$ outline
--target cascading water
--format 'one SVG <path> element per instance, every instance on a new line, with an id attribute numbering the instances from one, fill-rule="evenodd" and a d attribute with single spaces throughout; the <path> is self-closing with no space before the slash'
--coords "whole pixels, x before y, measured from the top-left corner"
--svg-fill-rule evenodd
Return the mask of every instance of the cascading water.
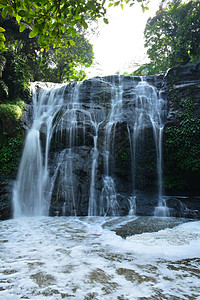
<path id="1" fill-rule="evenodd" d="M 26 216 L 51 215 L 106 215 L 133 214 L 137 213 L 137 201 L 136 192 L 138 188 L 138 179 L 140 175 L 141 155 L 146 155 L 144 142 L 146 131 L 150 132 L 156 149 L 151 151 L 151 157 L 155 156 L 156 163 L 158 206 L 155 211 L 156 216 L 162 210 L 162 215 L 166 215 L 167 210 L 162 193 L 162 135 L 166 114 L 165 103 L 157 88 L 140 78 L 124 76 L 109 76 L 102 78 L 98 77 L 78 83 L 56 86 L 49 86 L 43 83 L 36 83 L 32 85 L 33 93 L 33 123 L 27 134 L 14 192 L 14 217 Z M 126 164 L 122 167 L 119 160 L 120 156 Z"/>
<path id="2" fill-rule="evenodd" d="M 16 183 L 13 191 L 14 217 L 29 216 L 48 215 L 49 209 L 49 202 L 48 183 L 49 179 L 48 166 L 48 151 L 52 133 L 52 122 L 57 112 L 63 104 L 63 97 L 64 87 L 58 88 L 54 85 L 49 86 L 45 85 L 40 90 L 38 97 L 35 91 L 36 87 L 36 83 L 32 85 L 33 97 L 33 122 L 32 126 L 28 132 L 25 142 L 22 158 L 20 164 Z M 46 132 L 46 137 L 44 153 L 42 153 L 40 134 L 40 131 L 43 126 Z"/>
<path id="3" fill-rule="evenodd" d="M 157 170 L 158 192 L 158 206 L 160 209 L 160 211 L 157 207 L 154 214 L 157 215 L 168 216 L 168 210 L 164 201 L 163 194 L 162 166 L 162 139 L 165 117 L 166 119 L 166 111 L 165 102 L 161 96 L 161 92 L 160 92 L 154 87 L 148 84 L 142 77 L 141 80 L 136 87 L 134 92 L 136 97 L 135 98 L 135 102 L 134 121 L 132 125 L 132 137 L 130 132 L 130 128 L 128 126 L 128 133 L 131 147 L 132 165 L 133 189 L 133 198 L 135 195 L 135 182 L 137 163 L 137 159 L 136 155 L 137 151 L 137 147 L 139 142 L 139 138 L 144 135 L 144 131 L 147 127 L 151 126 L 153 130 L 154 137 L 156 149 Z M 160 215 L 161 210 L 162 212 Z"/>
<path id="4" fill-rule="evenodd" d="M 115 184 L 114 180 L 112 176 L 112 167 L 114 147 L 115 136 L 116 126 L 119 122 L 122 122 L 123 116 L 123 111 L 122 107 L 123 101 L 122 97 L 123 91 L 123 86 L 121 80 L 121 76 L 117 76 L 117 85 L 113 78 L 111 89 L 111 106 L 110 113 L 108 116 L 108 120 L 105 127 L 105 143 L 104 166 L 104 171 L 103 186 L 100 199 L 101 203 L 100 207 L 101 211 L 101 215 L 105 215 L 109 214 L 113 215 L 117 215 L 118 206 L 116 192 Z"/>

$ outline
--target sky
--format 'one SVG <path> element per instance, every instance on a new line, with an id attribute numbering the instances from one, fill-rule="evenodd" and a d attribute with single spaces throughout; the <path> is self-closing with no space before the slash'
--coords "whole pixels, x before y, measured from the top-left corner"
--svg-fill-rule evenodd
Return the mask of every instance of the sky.
<path id="1" fill-rule="evenodd" d="M 139 67 L 139 65 L 148 61 L 146 50 L 144 47 L 144 31 L 146 23 L 149 17 L 153 17 L 158 9 L 161 0 L 150 0 L 149 5 L 148 3 L 149 10 L 143 13 L 140 3 L 136 3 L 131 7 L 125 4 L 123 10 L 119 7 L 110 7 L 107 11 L 107 17 L 109 21 L 108 25 L 104 24 L 103 20 L 99 20 L 98 28 L 99 34 L 92 36 L 89 40 L 93 47 L 95 58 L 93 66 L 87 70 L 88 77 L 111 75 L 118 73 L 122 74 L 125 72 L 131 72 Z"/>

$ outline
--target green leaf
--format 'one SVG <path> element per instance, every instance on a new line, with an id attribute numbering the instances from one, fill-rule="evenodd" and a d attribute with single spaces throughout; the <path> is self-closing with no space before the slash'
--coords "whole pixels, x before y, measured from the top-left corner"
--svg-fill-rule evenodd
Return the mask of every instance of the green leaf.
<path id="1" fill-rule="evenodd" d="M 120 2 L 121 1 L 116 1 L 114 4 L 114 6 L 118 6 Z"/>
<path id="2" fill-rule="evenodd" d="M 121 3 L 120 5 L 122 10 L 124 7 L 124 5 Z"/>
<path id="3" fill-rule="evenodd" d="M 22 32 L 26 29 L 26 25 L 22 23 L 20 25 L 19 31 Z"/>
<path id="4" fill-rule="evenodd" d="M 20 10 L 18 14 L 20 15 L 18 16 L 21 16 L 23 18 L 27 16 L 27 12 L 24 10 Z"/>
<path id="5" fill-rule="evenodd" d="M 149 10 L 149 7 L 145 6 L 144 5 L 143 3 L 142 6 L 142 11 L 145 12 L 147 10 Z"/>
<path id="6" fill-rule="evenodd" d="M 86 22 L 82 22 L 82 26 L 83 26 L 85 30 L 86 28 L 87 30 L 88 26 Z"/>
<path id="7" fill-rule="evenodd" d="M 5 29 L 1 27 L 0 28 L 0 33 L 5 32 Z"/>
<path id="8" fill-rule="evenodd" d="M 71 34 L 73 38 L 76 34 L 76 29 L 74 28 L 72 28 Z"/>
<path id="9" fill-rule="evenodd" d="M 106 24 L 110 23 L 109 22 L 107 18 L 103 18 L 104 23 Z"/>
<path id="10" fill-rule="evenodd" d="M 32 31 L 30 32 L 29 37 L 30 38 L 31 38 L 35 37 L 38 33 L 38 29 L 34 26 Z"/>
<path id="11" fill-rule="evenodd" d="M 2 17 L 5 18 L 8 12 L 8 11 L 7 7 L 4 7 L 2 11 Z"/>
<path id="12" fill-rule="evenodd" d="M 70 45 L 75 45 L 75 42 L 72 40 L 70 40 L 68 41 Z"/>
<path id="13" fill-rule="evenodd" d="M 113 5 L 113 3 L 109 3 L 108 7 L 114 6 Z"/>
<path id="14" fill-rule="evenodd" d="M 21 18 L 18 14 L 16 17 L 17 22 L 20 23 L 18 22 L 22 19 Z"/>
<path id="15" fill-rule="evenodd" d="M 2 33 L 0 33 L 0 41 L 2 42 L 3 41 L 4 42 L 6 40 L 4 34 Z"/>

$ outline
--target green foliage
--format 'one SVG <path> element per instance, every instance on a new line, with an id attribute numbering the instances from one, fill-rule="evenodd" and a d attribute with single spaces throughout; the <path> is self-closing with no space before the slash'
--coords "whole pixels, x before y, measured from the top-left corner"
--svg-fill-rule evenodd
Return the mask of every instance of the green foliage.
<path id="1" fill-rule="evenodd" d="M 12 172 L 12 171 L 16 171 L 18 166 L 21 153 L 21 151 L 23 143 L 23 136 L 19 136 L 17 137 L 12 137 L 8 139 L 6 144 L 2 145 L 4 146 L 0 148 L 0 173 L 8 174 Z"/>
<path id="2" fill-rule="evenodd" d="M 20 130 L 20 126 L 19 122 L 23 112 L 24 108 L 24 101 L 20 99 L 15 99 L 17 100 L 10 101 L 0 105 L 0 114 L 1 130 L 0 137 L 1 135 L 1 140 L 5 140 L 8 137 L 15 137 Z M 4 134 L 4 138 L 2 137 L 2 133 Z"/>
<path id="3" fill-rule="evenodd" d="M 24 139 L 24 131 L 20 125 L 20 119 L 22 115 L 24 109 L 24 105 L 25 105 L 24 101 L 20 99 L 17 99 L 0 105 L 0 163 L 0 172 L 7 174 L 15 170 L 18 165 L 22 147 Z"/>
<path id="4" fill-rule="evenodd" d="M 196 178 L 200 170 L 200 118 L 195 115 L 196 104 L 191 97 L 187 97 L 180 101 L 180 106 L 182 107 L 182 111 L 177 115 L 177 125 L 170 126 L 166 130 L 167 137 L 166 144 L 166 162 L 168 171 L 166 183 L 166 188 L 173 190 L 174 188 L 179 189 L 185 188 L 189 189 L 188 184 Z"/>
<path id="5" fill-rule="evenodd" d="M 20 97 L 28 101 L 30 98 L 29 83 L 36 80 L 45 81 L 61 82 L 73 80 L 83 80 L 86 75 L 84 68 L 90 66 L 93 60 L 93 51 L 92 46 L 84 36 L 84 35 L 75 31 L 72 36 L 68 36 L 64 40 L 66 47 L 55 49 L 51 46 L 48 52 L 44 49 L 41 51 L 37 38 L 31 39 L 27 38 L 31 29 L 26 28 L 23 33 L 19 33 L 19 27 L 14 18 L 8 18 L 4 20 L 0 17 L 0 24 L 6 28 L 6 34 L 7 40 L 6 42 L 7 50 L 4 54 L 4 58 L 6 62 L 3 67 L 4 67 L 2 74 L 2 84 L 6 87 L 8 87 L 9 99 Z M 5 89 L 3 90 L 0 85 L 1 90 L 0 93 L 1 101 L 5 101 L 6 96 Z M 68 47 L 69 40 L 71 47 Z"/>
<path id="6" fill-rule="evenodd" d="M 9 99 L 18 98 L 18 97 L 22 98 L 27 101 L 30 99 L 30 94 L 29 85 L 31 77 L 29 66 L 24 58 L 13 50 L 11 49 L 7 50 L 4 54 L 5 59 L 6 57 L 6 64 L 5 69 L 2 74 L 2 78 L 5 84 L 8 88 L 8 95 Z"/>
<path id="7" fill-rule="evenodd" d="M 200 52 L 200 33 L 199 29 L 200 23 L 200 1 L 191 1 L 182 4 L 180 0 L 173 0 L 167 7 L 163 7 L 158 11 L 154 17 L 149 19 L 146 25 L 145 32 L 145 47 L 147 47 L 147 52 L 150 59 L 150 64 L 148 64 L 148 74 L 156 74 L 166 72 L 168 68 L 170 68 L 176 65 L 183 65 L 194 62 L 199 62 Z"/>
<path id="8" fill-rule="evenodd" d="M 35 80 L 43 81 L 64 82 L 72 80 L 83 80 L 86 76 L 84 69 L 85 67 L 89 67 L 92 63 L 94 54 L 92 46 L 82 34 L 77 33 L 73 38 L 69 37 L 66 41 L 67 42 L 69 38 L 73 40 L 74 44 L 69 48 L 62 48 L 54 49 L 50 48 L 48 52 L 44 50 L 43 52 L 38 55 L 38 59 L 32 61 L 32 69 L 35 70 L 33 75 Z"/>
<path id="9" fill-rule="evenodd" d="M 13 1 L 7 0 L 1 0 L 0 7 L 2 10 L 2 16 L 4 19 L 8 15 L 15 17 L 20 26 L 20 33 L 25 30 L 24 22 L 31 25 L 32 30 L 29 34 L 29 38 L 39 37 L 38 41 L 41 47 L 48 49 L 52 46 L 53 48 L 65 46 L 67 45 L 63 41 L 64 37 L 75 34 L 78 28 L 88 29 L 89 21 L 104 17 L 104 21 L 107 25 L 108 21 L 105 17 L 106 13 L 106 0 L 83 0 L 77 1 L 71 0 L 67 1 L 63 0 L 57 0 L 53 1 L 49 0 L 40 0 L 34 1 L 28 0 L 24 1 L 18 0 Z M 116 6 L 120 4 L 123 9 L 123 2 L 132 6 L 136 1 L 141 3 L 142 9 L 145 10 L 149 8 L 144 4 L 147 0 L 122 0 L 118 1 L 110 0 L 110 6 Z M 0 32 L 0 51 L 5 52 L 5 37 L 3 33 L 3 26 Z M 71 46 L 71 41 L 69 39 L 68 46 Z"/>
<path id="10" fill-rule="evenodd" d="M 24 101 L 20 99 L 16 99 L 16 100 L 8 102 L 5 104 L 1 104 L 0 107 L 0 118 L 4 118 L 5 122 L 9 120 L 7 119 L 10 119 L 16 121 L 20 119 L 22 115 L 24 109 L 24 105 L 25 105 Z M 5 120 L 6 118 L 7 120 Z"/>

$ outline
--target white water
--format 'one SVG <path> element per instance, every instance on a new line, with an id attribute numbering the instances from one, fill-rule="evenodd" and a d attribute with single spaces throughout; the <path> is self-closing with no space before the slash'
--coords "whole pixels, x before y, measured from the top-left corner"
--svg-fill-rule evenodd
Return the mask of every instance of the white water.
<path id="1" fill-rule="evenodd" d="M 200 276 L 199 272 L 200 262 L 200 222 L 194 222 L 186 223 L 175 228 L 162 230 L 152 233 L 139 234 L 123 239 L 105 226 L 105 222 L 116 224 L 123 224 L 135 218 L 131 217 L 118 218 L 82 217 L 40 217 L 38 218 L 22 218 L 0 222 L 0 300 L 7 300 L 31 299 L 36 300 L 54 300 L 69 299 L 84 300 L 93 299 L 98 300 L 103 299 L 107 300 L 120 299 L 126 300 L 149 299 L 182 299 L 189 300 L 200 299 Z"/>
<path id="2" fill-rule="evenodd" d="M 137 94 L 136 103 L 136 118 L 134 126 L 134 133 L 133 142 L 136 148 L 138 135 L 142 133 L 140 132 L 146 128 L 150 122 L 153 129 L 154 136 L 156 148 L 157 158 L 157 162 L 158 184 L 158 194 L 160 199 L 162 192 L 162 170 L 161 172 L 162 166 L 162 136 L 163 122 L 162 118 L 163 108 L 163 99 L 158 96 L 158 91 L 154 87 L 149 85 L 147 82 L 142 80 L 136 88 L 136 96 Z"/>
<path id="3" fill-rule="evenodd" d="M 27 216 L 35 216 L 48 215 L 49 209 L 49 200 L 48 185 L 49 181 L 48 158 L 49 146 L 53 130 L 52 124 L 54 117 L 63 104 L 63 98 L 64 88 L 60 85 L 52 84 L 48 85 L 44 83 L 42 91 L 41 89 L 37 100 L 35 91 L 37 83 L 32 84 L 33 95 L 33 122 L 32 126 L 28 132 L 25 142 L 24 149 L 18 172 L 17 180 L 14 188 L 13 195 L 14 217 Z M 46 139 L 44 155 L 42 153 L 40 136 L 40 132 L 42 125 L 46 131 Z"/>
<path id="4" fill-rule="evenodd" d="M 100 199 L 101 207 L 101 215 L 117 215 L 117 207 L 118 209 L 117 197 L 114 180 L 112 172 L 113 157 L 115 136 L 116 128 L 118 122 L 122 122 L 123 116 L 123 111 L 122 107 L 123 101 L 122 97 L 123 91 L 123 85 L 121 81 L 121 76 L 117 76 L 118 82 L 116 86 L 114 79 L 112 83 L 111 104 L 111 108 L 106 125 L 105 130 L 105 144 L 104 165 L 104 169 L 103 186 Z"/>
<path id="5" fill-rule="evenodd" d="M 152 126 L 155 144 L 156 150 L 157 170 L 158 202 L 158 206 L 160 209 L 155 209 L 154 216 L 169 216 L 169 212 L 163 198 L 162 158 L 162 148 L 163 132 L 166 110 L 165 106 L 165 102 L 161 96 L 161 92 L 158 91 L 155 87 L 151 86 L 148 82 L 141 78 L 141 80 L 136 87 L 134 92 L 136 95 L 135 103 L 134 120 L 132 128 L 132 137 L 131 135 L 129 126 L 127 127 L 130 143 L 131 151 L 133 190 L 133 198 L 135 195 L 135 186 L 137 166 L 137 148 L 141 138 L 144 134 L 144 130 L 150 125 Z M 162 213 L 159 212 L 162 211 Z"/>
<path id="6" fill-rule="evenodd" d="M 89 216 L 98 215 L 97 206 L 97 198 L 96 194 L 95 185 L 96 175 L 98 158 L 99 152 L 97 147 L 98 131 L 99 124 L 98 124 L 95 122 L 93 126 L 95 132 L 93 137 L 94 145 L 93 149 L 92 150 L 92 163 L 91 176 L 90 193 L 88 210 L 88 214 Z"/>
<path id="7" fill-rule="evenodd" d="M 109 215 L 117 216 L 118 215 L 118 211 L 119 205 L 117 201 L 117 195 L 114 181 L 112 177 L 110 176 L 105 176 L 103 179 L 103 187 L 100 198 L 100 206 L 101 208 L 100 215 L 104 216 Z"/>

